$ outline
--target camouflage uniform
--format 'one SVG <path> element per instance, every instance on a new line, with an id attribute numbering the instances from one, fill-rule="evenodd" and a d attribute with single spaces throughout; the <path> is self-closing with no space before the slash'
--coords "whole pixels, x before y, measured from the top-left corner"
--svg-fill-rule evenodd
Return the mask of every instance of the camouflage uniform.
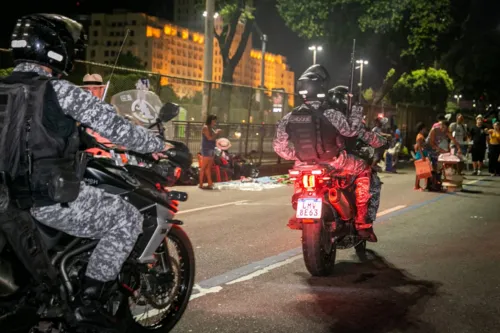
<path id="1" fill-rule="evenodd" d="M 352 107 L 350 122 L 341 111 L 330 109 L 326 110 L 322 113 L 338 131 L 340 135 L 337 143 L 340 149 L 339 156 L 328 163 L 336 170 L 342 170 L 341 174 L 352 176 L 356 177 L 355 183 L 356 187 L 356 202 L 358 210 L 357 223 L 363 224 L 367 216 L 367 220 L 371 219 L 372 214 L 368 214 L 374 209 L 378 209 L 378 201 L 380 197 L 380 183 L 376 178 L 370 176 L 370 171 L 369 167 L 364 160 L 351 154 L 347 154 L 344 143 L 341 137 L 353 137 L 357 136 L 362 140 L 374 147 L 379 147 L 385 144 L 385 139 L 377 134 L 364 130 L 362 122 L 363 111 L 363 107 Z M 276 153 L 281 157 L 287 160 L 296 160 L 295 166 L 299 166 L 303 163 L 298 161 L 295 155 L 295 150 L 293 146 L 289 145 L 289 137 L 286 130 L 291 113 L 289 113 L 278 122 L 276 136 L 273 142 L 273 147 Z M 317 109 L 322 106 L 320 103 L 313 103 L 307 106 Z M 376 202 L 370 202 L 372 196 Z M 369 208 L 366 206 L 370 201 Z M 372 189 L 370 185 L 375 185 Z"/>
<path id="2" fill-rule="evenodd" d="M 120 197 L 109 194 L 99 189 L 82 184 L 81 191 L 77 199 L 66 207 L 59 205 L 32 208 L 32 215 L 42 223 L 76 237 L 100 239 L 99 243 L 91 257 L 86 274 L 90 278 L 104 282 L 114 280 L 133 248 L 137 239 L 142 231 L 143 218 L 141 213 L 132 205 Z M 58 97 L 58 101 L 64 113 L 73 119 L 91 128 L 114 143 L 140 153 L 149 153 L 165 151 L 165 142 L 148 132 L 145 128 L 136 126 L 118 115 L 112 106 L 101 101 L 90 93 L 65 80 L 53 80 L 51 82 Z M 26 72 L 34 72 L 44 76 L 52 76 L 44 68 L 32 63 L 21 63 L 13 71 Z"/>

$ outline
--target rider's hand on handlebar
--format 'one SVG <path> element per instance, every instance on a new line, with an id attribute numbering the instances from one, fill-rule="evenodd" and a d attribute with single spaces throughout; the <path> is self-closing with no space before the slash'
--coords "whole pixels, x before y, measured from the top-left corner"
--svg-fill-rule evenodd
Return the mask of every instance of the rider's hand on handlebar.
<path id="1" fill-rule="evenodd" d="M 169 150 L 174 147 L 174 146 L 168 143 L 165 143 L 165 147 L 163 152 L 159 153 L 153 153 L 152 155 L 155 160 L 164 159 L 169 157 L 170 155 L 170 154 Z"/>
<path id="2" fill-rule="evenodd" d="M 223 131 L 221 129 L 217 129 L 215 132 L 216 135 L 217 133 L 217 135 L 221 133 Z"/>

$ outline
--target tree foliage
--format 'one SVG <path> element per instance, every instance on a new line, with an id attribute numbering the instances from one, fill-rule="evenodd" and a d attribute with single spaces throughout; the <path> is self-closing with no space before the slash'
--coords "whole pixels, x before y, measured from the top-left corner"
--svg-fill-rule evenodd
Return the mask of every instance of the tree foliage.
<path id="1" fill-rule="evenodd" d="M 253 0 L 224 0 L 217 2 L 217 9 L 223 21 L 223 25 L 221 31 L 215 31 L 215 37 L 218 43 L 222 60 L 223 68 L 222 81 L 226 83 L 232 83 L 235 70 L 240 61 L 245 50 L 254 25 L 254 15 Z M 222 87 L 221 101 L 219 105 L 219 115 L 227 115 L 229 111 L 231 100 L 230 102 L 232 88 L 229 84 Z M 241 36 L 237 45 L 235 38 L 239 23 L 243 25 L 243 30 Z"/>
<path id="2" fill-rule="evenodd" d="M 12 73 L 13 69 L 12 67 L 10 68 L 0 69 L 0 77 L 4 77 L 8 76 Z"/>
<path id="3" fill-rule="evenodd" d="M 438 56 L 440 51 L 436 46 L 440 37 L 448 31 L 452 21 L 450 10 L 450 0 L 314 0 L 306 2 L 293 0 L 278 0 L 277 8 L 280 14 L 290 28 L 301 36 L 308 39 L 323 38 L 337 42 L 345 41 L 345 36 L 360 38 L 379 38 L 388 60 L 394 68 L 394 74 L 390 80 L 386 80 L 382 88 L 374 99 L 376 103 L 380 101 L 404 72 L 432 64 Z"/>
<path id="4" fill-rule="evenodd" d="M 140 70 L 144 70 L 147 68 L 146 67 L 142 62 L 140 58 L 134 55 L 129 51 L 121 54 L 117 62 L 117 66 L 122 67 L 131 68 Z"/>
<path id="5" fill-rule="evenodd" d="M 410 74 L 405 73 L 398 80 L 389 94 L 389 97 L 392 103 L 407 103 L 411 104 L 431 106 L 441 111 L 445 110 L 449 96 L 454 90 L 453 81 L 445 70 L 439 70 L 433 68 L 413 70 Z M 386 79 L 390 79 L 394 75 L 394 71 L 391 70 L 388 74 Z"/>
<path id="6" fill-rule="evenodd" d="M 500 71 L 500 29 L 500 2 L 488 0 L 454 0 L 455 6 L 452 14 L 454 18 L 454 24 L 443 46 L 446 52 L 441 60 L 441 65 L 446 68 L 455 81 L 457 89 L 468 99 L 478 99 L 483 95 L 488 103 L 500 102 L 500 81 L 497 76 Z"/>

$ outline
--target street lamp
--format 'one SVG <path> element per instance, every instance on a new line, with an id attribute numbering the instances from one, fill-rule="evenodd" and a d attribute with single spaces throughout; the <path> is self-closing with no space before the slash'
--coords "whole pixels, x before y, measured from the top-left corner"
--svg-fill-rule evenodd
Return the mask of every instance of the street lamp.
<path id="1" fill-rule="evenodd" d="M 355 69 L 360 68 L 360 73 L 359 92 L 359 98 L 358 100 L 361 105 L 362 99 L 362 89 L 363 75 L 363 71 L 364 65 L 368 65 L 368 61 L 360 59 L 361 60 L 356 60 L 356 63 L 360 65 Z"/>
<path id="2" fill-rule="evenodd" d="M 455 95 L 454 97 L 457 101 L 457 106 L 459 106 L 460 99 L 462 98 L 462 95 Z"/>
<path id="3" fill-rule="evenodd" d="M 218 12 L 215 12 L 213 18 L 214 16 L 214 19 L 218 18 L 219 14 Z M 207 15 L 207 11 L 204 11 L 203 14 L 204 17 L 208 16 Z"/>
<path id="4" fill-rule="evenodd" d="M 309 50 L 313 51 L 313 63 L 315 66 L 316 62 L 316 57 L 317 51 L 321 51 L 323 50 L 322 46 L 314 46 L 314 45 L 309 47 Z"/>

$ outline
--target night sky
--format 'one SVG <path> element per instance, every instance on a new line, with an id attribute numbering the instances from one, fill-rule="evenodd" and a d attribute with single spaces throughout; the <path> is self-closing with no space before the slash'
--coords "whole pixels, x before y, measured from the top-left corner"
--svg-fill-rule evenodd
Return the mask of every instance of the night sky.
<path id="1" fill-rule="evenodd" d="M 326 66 L 332 78 L 331 85 L 342 84 L 348 84 L 350 67 L 349 63 L 351 51 L 350 47 L 340 48 L 317 41 L 305 41 L 298 37 L 295 33 L 288 29 L 275 8 L 275 0 L 255 0 L 256 11 L 255 16 L 258 25 L 263 32 L 268 35 L 267 51 L 283 55 L 288 58 L 288 63 L 297 76 L 313 63 L 312 53 L 308 48 L 311 44 L 323 45 L 323 52 L 318 52 L 317 62 Z M 18 2 L 14 1 L 9 4 L 10 12 L 6 15 L 5 10 L 1 23 L 3 32 L 0 39 L 0 47 L 8 49 L 9 35 L 18 16 L 36 12 L 53 12 L 65 15 L 74 14 L 87 14 L 93 12 L 108 12 L 115 8 L 123 8 L 132 11 L 145 12 L 151 15 L 159 16 L 169 20 L 173 20 L 173 0 L 144 0 L 140 1 L 122 0 L 84 0 L 56 1 L 52 0 L 38 1 L 31 0 L 30 2 Z M 373 60 L 364 70 L 364 88 L 379 86 L 388 69 L 378 67 Z M 258 34 L 254 33 L 253 48 L 260 48 L 261 44 Z M 356 82 L 359 78 L 359 71 L 355 71 Z M 365 54 L 365 58 L 371 61 L 369 54 Z M 376 49 L 376 45 L 372 45 L 372 49 Z"/>

